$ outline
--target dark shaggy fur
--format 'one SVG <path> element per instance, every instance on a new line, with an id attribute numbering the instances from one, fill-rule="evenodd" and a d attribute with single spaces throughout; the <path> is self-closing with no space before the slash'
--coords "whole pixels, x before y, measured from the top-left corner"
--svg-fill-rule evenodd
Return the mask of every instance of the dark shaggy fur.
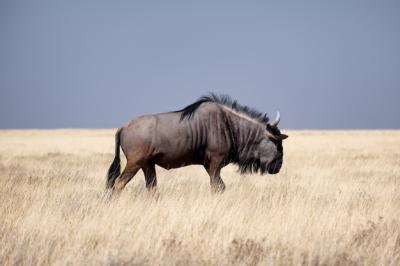
<path id="1" fill-rule="evenodd" d="M 208 102 L 213 102 L 221 104 L 230 108 L 240 113 L 245 114 L 254 119 L 262 123 L 268 124 L 269 120 L 267 114 L 258 111 L 254 109 L 240 104 L 235 100 L 234 100 L 228 95 L 217 95 L 213 93 L 209 95 L 200 97 L 197 101 L 176 112 L 182 112 L 181 119 L 182 120 L 186 119 L 190 119 L 194 114 L 198 107 L 202 104 Z"/>
<path id="2" fill-rule="evenodd" d="M 115 156 L 113 161 L 108 171 L 106 183 L 106 187 L 108 188 L 112 188 L 114 184 L 115 180 L 120 174 L 120 141 L 121 129 L 119 129 L 116 134 L 115 137 Z"/>

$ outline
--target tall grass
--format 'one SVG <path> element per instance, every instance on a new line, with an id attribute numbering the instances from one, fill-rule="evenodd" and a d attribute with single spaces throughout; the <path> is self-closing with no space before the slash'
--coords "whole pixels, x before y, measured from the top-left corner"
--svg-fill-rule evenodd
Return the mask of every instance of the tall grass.
<path id="1" fill-rule="evenodd" d="M 280 265 L 400 265 L 400 131 L 375 131 L 289 132 L 290 137 L 284 144 L 284 167 L 279 175 L 240 175 L 232 165 L 223 169 L 222 176 L 227 186 L 225 193 L 218 195 L 210 194 L 209 179 L 203 167 L 194 166 L 168 171 L 158 168 L 158 193 L 147 193 L 141 172 L 129 183 L 119 199 L 110 202 L 104 199 L 105 175 L 113 157 L 114 141 L 112 130 L 59 130 L 55 131 L 0 131 L 0 265 L 67 265 Z"/>

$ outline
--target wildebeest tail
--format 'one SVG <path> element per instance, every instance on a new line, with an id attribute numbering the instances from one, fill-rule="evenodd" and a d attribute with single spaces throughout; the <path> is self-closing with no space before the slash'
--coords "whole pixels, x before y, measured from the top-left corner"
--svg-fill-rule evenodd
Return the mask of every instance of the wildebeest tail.
<path id="1" fill-rule="evenodd" d="M 113 161 L 108 171 L 107 178 L 106 187 L 108 188 L 112 188 L 114 184 L 116 179 L 120 174 L 120 136 L 122 131 L 122 127 L 116 132 L 115 139 L 115 156 Z"/>

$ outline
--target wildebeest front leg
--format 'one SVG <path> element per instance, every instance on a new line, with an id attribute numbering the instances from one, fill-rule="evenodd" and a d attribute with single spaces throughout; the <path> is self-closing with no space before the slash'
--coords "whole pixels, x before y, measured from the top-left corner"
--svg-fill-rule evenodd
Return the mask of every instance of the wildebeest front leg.
<path id="1" fill-rule="evenodd" d="M 210 181 L 211 189 L 213 193 L 222 192 L 225 190 L 225 185 L 223 181 L 220 176 L 220 172 L 222 167 L 222 160 L 218 160 L 214 159 L 216 160 L 211 160 L 211 162 L 207 165 L 205 167 L 210 177 Z"/>
<path id="2" fill-rule="evenodd" d="M 157 179 L 156 175 L 155 166 L 154 164 L 150 164 L 145 167 L 142 168 L 143 172 L 144 172 L 146 184 L 146 188 L 149 190 L 156 188 L 157 184 Z"/>

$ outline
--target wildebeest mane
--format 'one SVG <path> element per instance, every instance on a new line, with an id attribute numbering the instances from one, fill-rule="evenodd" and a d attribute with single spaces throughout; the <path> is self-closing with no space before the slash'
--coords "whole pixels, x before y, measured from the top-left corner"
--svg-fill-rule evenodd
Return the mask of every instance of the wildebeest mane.
<path id="1" fill-rule="evenodd" d="M 201 97 L 195 102 L 176 112 L 182 112 L 181 116 L 181 120 L 188 119 L 192 117 L 200 105 L 204 103 L 211 102 L 217 103 L 225 106 L 239 113 L 244 114 L 262 123 L 267 124 L 269 119 L 266 113 L 260 112 L 253 108 L 239 104 L 236 100 L 234 100 L 228 95 L 217 95 L 213 93 Z"/>

